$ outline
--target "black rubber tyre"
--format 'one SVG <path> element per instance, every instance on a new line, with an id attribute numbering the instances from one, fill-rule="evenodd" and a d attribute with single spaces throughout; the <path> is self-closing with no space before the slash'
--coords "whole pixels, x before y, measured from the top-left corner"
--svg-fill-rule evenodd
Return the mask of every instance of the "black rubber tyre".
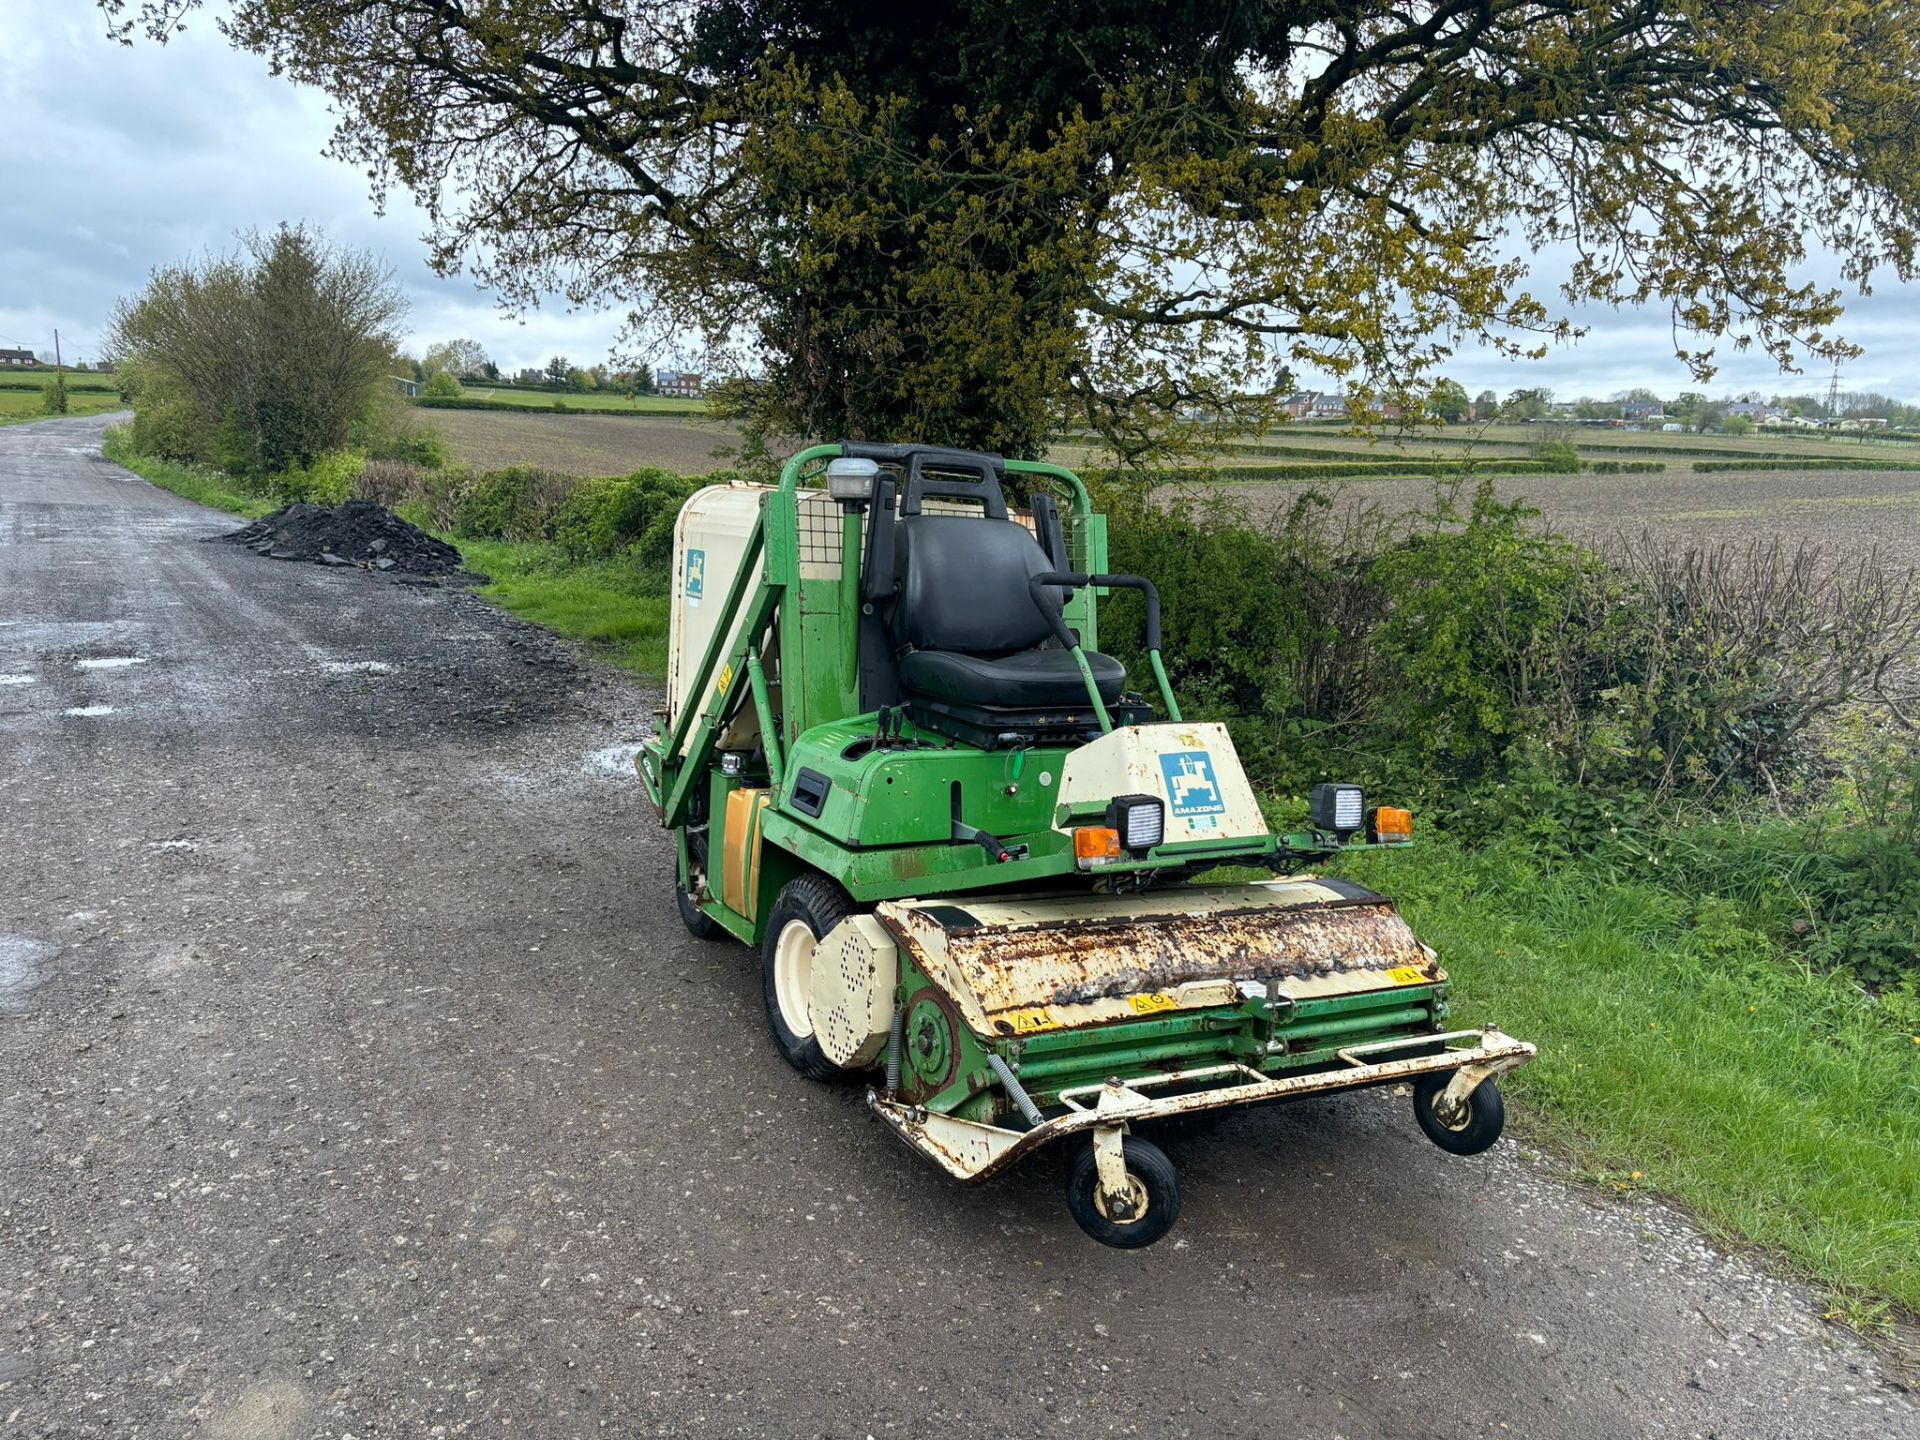
<path id="1" fill-rule="evenodd" d="M 787 883 L 770 909 L 763 944 L 763 992 L 770 1028 L 778 1048 L 791 1065 L 810 1080 L 831 1080 L 852 1073 L 831 1062 L 822 1052 L 805 1013 L 805 992 L 796 986 L 795 965 L 799 963 L 791 952 L 783 955 L 782 944 L 791 927 L 804 926 L 815 943 L 856 908 L 843 890 L 822 875 L 802 875 Z M 798 945 L 798 931 L 785 943 Z M 811 950 L 809 945 L 804 962 L 810 966 Z"/>
<path id="2" fill-rule="evenodd" d="M 1166 1154 L 1153 1143 L 1129 1135 L 1122 1138 L 1124 1162 L 1129 1176 L 1145 1192 L 1146 1212 L 1132 1221 L 1117 1221 L 1106 1216 L 1099 1202 L 1097 1160 L 1091 1142 L 1078 1153 L 1068 1174 L 1066 1190 L 1067 1207 L 1076 1223 L 1092 1238 L 1114 1248 L 1133 1249 L 1149 1246 L 1164 1236 L 1178 1219 L 1181 1199 L 1176 1169 Z"/>
<path id="3" fill-rule="evenodd" d="M 684 886 L 680 884 L 676 875 L 675 888 L 677 908 L 684 926 L 696 940 L 715 941 L 732 938 L 730 932 L 699 908 Z M 692 838 L 683 832 L 679 842 L 683 852 L 689 860 L 697 860 L 703 868 L 705 863 L 704 846 L 695 844 Z"/>
<path id="4" fill-rule="evenodd" d="M 730 932 L 699 908 L 687 891 L 676 881 L 675 888 L 676 900 L 680 917 L 688 932 L 696 939 L 704 941 L 718 941 L 732 938 Z"/>
<path id="5" fill-rule="evenodd" d="M 1450 1073 L 1424 1074 L 1413 1083 L 1413 1102 L 1416 1119 L 1428 1138 L 1445 1151 L 1458 1155 L 1471 1155 L 1483 1152 L 1497 1141 L 1504 1129 L 1504 1103 L 1494 1079 L 1484 1080 L 1470 1095 L 1465 1116 L 1458 1124 L 1450 1125 L 1441 1119 L 1434 1105 L 1452 1077 Z"/>

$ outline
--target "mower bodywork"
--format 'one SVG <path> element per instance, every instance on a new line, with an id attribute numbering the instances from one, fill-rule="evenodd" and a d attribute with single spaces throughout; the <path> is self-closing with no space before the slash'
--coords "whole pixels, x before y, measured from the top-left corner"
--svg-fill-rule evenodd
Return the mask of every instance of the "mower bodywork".
<path id="1" fill-rule="evenodd" d="M 803 450 L 774 487 L 714 486 L 689 500 L 677 533 L 668 710 L 635 763 L 665 824 L 676 833 L 681 913 L 696 934 L 726 933 L 761 949 L 770 1025 L 785 1056 L 806 1074 L 869 1073 L 871 1108 L 904 1141 L 962 1181 L 983 1180 L 1053 1139 L 1085 1134 L 1093 1141 L 1069 1180 L 1069 1200 L 1082 1226 L 1111 1245 L 1149 1244 L 1177 1214 L 1178 1188 L 1164 1154 L 1128 1132 L 1138 1122 L 1361 1086 L 1410 1081 L 1423 1129 L 1445 1148 L 1471 1154 L 1499 1134 L 1499 1097 L 1488 1081 L 1534 1053 L 1498 1031 L 1449 1031 L 1446 973 L 1385 898 L 1344 882 L 1294 873 L 1349 847 L 1411 839 L 1362 813 L 1352 793 L 1296 834 L 1270 832 L 1223 725 L 1184 721 L 1160 660 L 1157 593 L 1139 577 L 1106 575 L 1106 523 L 1070 470 L 969 452 L 849 443 Z M 1098 648 L 1100 598 L 1127 588 L 1144 594 L 1155 707 Z M 1280 878 L 1204 883 L 1223 867 Z"/>

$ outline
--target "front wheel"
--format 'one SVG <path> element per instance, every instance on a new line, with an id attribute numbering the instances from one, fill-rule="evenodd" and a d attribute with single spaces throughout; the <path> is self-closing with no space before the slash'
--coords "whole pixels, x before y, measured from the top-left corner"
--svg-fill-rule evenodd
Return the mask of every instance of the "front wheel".
<path id="1" fill-rule="evenodd" d="M 1127 1181 L 1133 1193 L 1132 1215 L 1124 1219 L 1111 1217 L 1100 1191 L 1096 1154 L 1091 1142 L 1078 1154 L 1069 1172 L 1066 1189 L 1067 1204 L 1072 1217 L 1084 1232 L 1101 1243 L 1116 1248 L 1142 1248 L 1162 1239 L 1178 1218 L 1181 1200 L 1177 1174 L 1171 1160 L 1156 1144 L 1126 1135 L 1121 1142 Z"/>
<path id="2" fill-rule="evenodd" d="M 1504 1129 L 1504 1103 L 1494 1079 L 1482 1080 L 1455 1114 L 1443 1117 L 1438 1108 L 1439 1099 L 1452 1078 L 1451 1073 L 1430 1073 L 1417 1078 L 1413 1088 L 1413 1101 L 1417 1122 L 1431 1141 L 1444 1150 L 1462 1156 L 1482 1153 L 1496 1142 Z"/>
<path id="3" fill-rule="evenodd" d="M 855 908 L 844 891 L 820 875 L 803 875 L 787 883 L 770 910 L 763 946 L 763 992 L 770 1025 L 776 1044 L 789 1063 L 809 1079 L 828 1080 L 851 1073 L 826 1058 L 815 1035 L 809 1008 L 814 947 Z"/>

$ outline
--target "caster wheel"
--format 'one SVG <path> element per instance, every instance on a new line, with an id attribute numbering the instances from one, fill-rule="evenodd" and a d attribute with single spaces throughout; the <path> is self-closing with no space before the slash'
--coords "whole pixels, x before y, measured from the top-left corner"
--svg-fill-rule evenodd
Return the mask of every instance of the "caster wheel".
<path id="1" fill-rule="evenodd" d="M 1134 1197 L 1134 1215 L 1125 1219 L 1110 1217 L 1099 1191 L 1097 1161 L 1091 1142 L 1075 1158 L 1068 1177 L 1066 1193 L 1069 1212 L 1083 1231 L 1100 1243 L 1117 1248 L 1142 1248 L 1162 1238 L 1177 1220 L 1181 1199 L 1176 1170 L 1162 1149 L 1147 1141 L 1128 1136 L 1122 1139 L 1124 1164 Z"/>
<path id="2" fill-rule="evenodd" d="M 1444 1150 L 1457 1155 L 1472 1155 L 1486 1151 L 1500 1136 L 1504 1127 L 1504 1104 L 1494 1079 L 1485 1080 L 1472 1092 L 1459 1114 L 1443 1118 L 1436 1107 L 1451 1078 L 1449 1073 L 1422 1075 L 1413 1086 L 1413 1104 L 1418 1123 L 1430 1140 Z"/>

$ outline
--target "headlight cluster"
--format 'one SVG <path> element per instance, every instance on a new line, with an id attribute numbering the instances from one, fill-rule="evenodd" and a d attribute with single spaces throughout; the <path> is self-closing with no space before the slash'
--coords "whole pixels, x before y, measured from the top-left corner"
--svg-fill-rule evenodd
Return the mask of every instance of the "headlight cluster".
<path id="1" fill-rule="evenodd" d="M 1372 843 L 1391 845 L 1412 843 L 1413 819 L 1411 810 L 1386 806 L 1368 810 L 1361 786 L 1325 782 L 1315 786 L 1310 794 L 1310 822 L 1317 831 L 1333 833 L 1344 842 L 1363 831 Z"/>
<path id="2" fill-rule="evenodd" d="M 1104 824 L 1081 826 L 1073 832 L 1076 864 L 1079 869 L 1090 870 L 1139 858 L 1165 840 L 1165 805 L 1160 797 L 1146 795 L 1119 796 L 1110 802 Z"/>

